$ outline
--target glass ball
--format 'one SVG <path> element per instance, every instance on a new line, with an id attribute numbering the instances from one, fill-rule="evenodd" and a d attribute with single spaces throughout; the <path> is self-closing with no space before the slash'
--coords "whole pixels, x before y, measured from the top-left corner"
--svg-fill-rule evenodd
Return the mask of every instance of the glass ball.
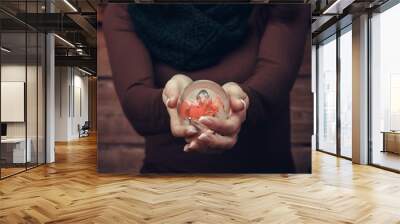
<path id="1" fill-rule="evenodd" d="M 199 80 L 193 82 L 185 88 L 179 99 L 177 108 L 179 116 L 181 120 L 186 126 L 191 124 L 197 127 L 202 125 L 197 122 L 201 116 L 209 116 L 214 117 L 220 119 L 227 119 L 229 115 L 230 109 L 230 104 L 228 96 L 220 85 L 212 81 L 206 80 Z"/>

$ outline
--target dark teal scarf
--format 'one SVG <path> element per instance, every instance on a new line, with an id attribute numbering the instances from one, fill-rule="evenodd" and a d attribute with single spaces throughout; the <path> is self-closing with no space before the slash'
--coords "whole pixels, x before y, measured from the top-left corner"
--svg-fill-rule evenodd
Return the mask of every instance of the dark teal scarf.
<path id="1" fill-rule="evenodd" d="M 150 4 L 130 4 L 128 9 L 135 27 L 135 31 L 151 54 L 153 58 L 170 65 L 179 70 L 187 71 L 196 70 L 208 67 L 218 63 L 221 58 L 233 50 L 241 44 L 247 33 L 248 19 L 252 9 L 251 5 L 245 5 L 217 4 L 213 5 L 193 4 L 152 5 Z"/>

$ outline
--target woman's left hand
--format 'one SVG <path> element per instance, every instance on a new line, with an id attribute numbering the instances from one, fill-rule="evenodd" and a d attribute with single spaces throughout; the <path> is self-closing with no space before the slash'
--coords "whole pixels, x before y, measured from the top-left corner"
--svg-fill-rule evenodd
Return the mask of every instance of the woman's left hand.
<path id="1" fill-rule="evenodd" d="M 198 121 L 207 128 L 198 136 L 186 139 L 187 143 L 184 148 L 184 152 L 192 152 L 215 153 L 230 149 L 236 144 L 242 123 L 245 121 L 247 109 L 249 105 L 249 100 L 247 94 L 243 91 L 239 85 L 233 82 L 229 82 L 222 86 L 230 99 L 231 114 L 227 120 L 222 120 L 212 117 L 201 117 Z"/>

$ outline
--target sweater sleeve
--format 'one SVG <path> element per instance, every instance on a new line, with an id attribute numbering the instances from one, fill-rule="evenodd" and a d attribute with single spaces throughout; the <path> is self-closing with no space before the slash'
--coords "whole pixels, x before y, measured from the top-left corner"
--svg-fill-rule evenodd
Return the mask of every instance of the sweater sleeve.
<path id="1" fill-rule="evenodd" d="M 105 8 L 104 15 L 103 26 L 112 72 L 114 84 L 123 109 L 127 117 L 137 132 L 143 136 L 157 134 L 169 131 L 169 116 L 165 106 L 162 100 L 162 89 L 158 88 L 154 85 L 153 68 L 152 62 L 149 53 L 142 42 L 135 33 L 133 25 L 128 14 L 126 5 L 111 4 Z"/>
<path id="2" fill-rule="evenodd" d="M 268 20 L 265 24 L 265 28 L 261 38 L 255 70 L 253 74 L 244 82 L 240 84 L 244 91 L 249 95 L 250 105 L 247 112 L 246 125 L 251 126 L 264 123 L 272 119 L 280 111 L 281 103 L 288 99 L 290 91 L 293 85 L 303 58 L 305 44 L 308 36 L 310 23 L 310 11 L 308 5 L 292 5 L 293 11 L 298 12 L 293 18 L 286 18 L 279 12 L 281 7 L 289 7 L 287 6 L 276 6 L 268 12 Z M 260 15 L 260 19 L 266 19 Z"/>

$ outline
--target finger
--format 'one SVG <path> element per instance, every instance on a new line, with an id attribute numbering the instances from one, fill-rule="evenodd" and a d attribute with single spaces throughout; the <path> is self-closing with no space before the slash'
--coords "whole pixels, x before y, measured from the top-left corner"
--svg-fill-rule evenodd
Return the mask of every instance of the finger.
<path id="1" fill-rule="evenodd" d="M 191 126 L 188 127 L 183 125 L 178 125 L 173 127 L 174 131 L 173 129 L 172 132 L 175 137 L 189 138 L 193 138 L 197 136 L 195 135 L 198 135 L 198 130 L 195 128 Z"/>
<path id="2" fill-rule="evenodd" d="M 198 130 L 194 127 L 190 125 L 188 126 L 186 126 L 184 136 L 186 138 L 194 137 L 198 134 Z"/>
<path id="3" fill-rule="evenodd" d="M 180 125 L 172 125 L 171 123 L 171 132 L 173 136 L 178 137 L 184 137 L 186 132 L 186 128 L 184 126 Z"/>
<path id="4" fill-rule="evenodd" d="M 222 86 L 222 87 L 229 96 L 234 97 L 241 99 L 241 98 L 244 99 L 247 94 L 246 94 L 238 84 L 233 82 L 229 82 Z"/>
<path id="5" fill-rule="evenodd" d="M 167 107 L 171 109 L 174 109 L 177 105 L 179 96 L 179 92 L 176 90 L 169 90 L 165 91 L 170 93 L 163 94 L 163 96 L 164 102 Z"/>
<path id="6" fill-rule="evenodd" d="M 187 143 L 191 143 L 195 138 L 196 137 L 188 137 L 190 138 L 185 138 L 185 142 Z"/>
<path id="7" fill-rule="evenodd" d="M 247 104 L 245 100 L 241 99 L 231 98 L 231 111 L 229 119 L 234 119 L 235 117 L 239 119 L 241 122 L 241 123 L 246 120 L 247 108 Z"/>
<path id="8" fill-rule="evenodd" d="M 187 140 L 190 140 L 186 146 L 185 145 L 184 151 L 187 152 L 195 152 L 206 153 L 210 152 L 209 147 L 208 145 L 203 142 L 199 139 L 198 138 L 199 136 L 197 135 L 191 138 L 187 138 Z M 212 135 L 213 131 L 209 130 L 208 130 L 204 131 Z"/>
<path id="9" fill-rule="evenodd" d="M 194 141 L 190 142 L 188 147 L 188 151 L 196 151 L 200 149 L 200 145 L 197 141 Z"/>
<path id="10" fill-rule="evenodd" d="M 196 132 L 197 133 L 191 134 L 187 134 L 185 137 L 186 144 L 187 143 L 189 143 L 197 139 L 201 132 L 200 133 L 197 129 Z"/>
<path id="11" fill-rule="evenodd" d="M 179 98 L 177 94 L 176 96 L 174 96 L 172 97 L 167 100 L 167 104 L 168 108 L 169 108 L 173 109 L 177 107 L 178 99 Z"/>
<path id="12" fill-rule="evenodd" d="M 233 136 L 223 136 L 217 133 L 215 133 L 207 131 L 207 132 L 202 133 L 198 138 L 200 144 L 206 145 L 213 149 L 229 149 L 233 147 L 236 143 L 236 135 L 232 137 Z"/>
<path id="13" fill-rule="evenodd" d="M 198 134 L 199 131 L 193 126 L 189 125 L 183 125 L 179 119 L 177 112 L 176 111 L 170 113 L 170 125 L 172 134 L 176 137 L 190 137 L 195 135 Z"/>
<path id="14" fill-rule="evenodd" d="M 249 102 L 249 100 L 246 93 L 245 93 L 239 85 L 233 82 L 229 82 L 224 85 L 223 88 L 225 91 L 230 97 L 230 103 L 232 111 L 235 112 L 243 110 L 243 109 L 247 109 Z"/>
<path id="15" fill-rule="evenodd" d="M 180 73 L 176 74 L 170 79 L 178 81 L 180 83 L 189 83 L 193 81 L 190 77 L 184 74 L 178 74 Z"/>
<path id="16" fill-rule="evenodd" d="M 245 109 L 246 109 L 246 102 L 242 99 L 240 99 L 236 97 L 230 97 L 230 102 L 231 110 L 234 112 L 239 112 Z"/>
<path id="17" fill-rule="evenodd" d="M 190 124 L 194 126 L 199 132 L 204 132 L 208 130 L 208 128 L 204 125 L 198 121 L 193 119 L 190 119 Z"/>
<path id="18" fill-rule="evenodd" d="M 190 144 L 185 144 L 183 150 L 184 152 L 188 152 L 189 150 L 188 149 Z"/>
<path id="19" fill-rule="evenodd" d="M 171 81 L 168 81 L 163 91 L 162 98 L 163 96 L 163 101 L 167 107 L 171 108 L 175 108 L 177 105 L 178 99 L 180 94 L 179 90 L 178 86 L 179 87 L 177 82 L 173 80 L 169 80 Z"/>
<path id="20" fill-rule="evenodd" d="M 207 116 L 199 118 L 199 122 L 206 126 L 210 129 L 222 135 L 232 135 L 237 133 L 240 128 L 242 122 L 239 116 L 235 114 L 233 114 L 230 118 L 225 120 L 219 119 L 212 117 Z"/>
<path id="21" fill-rule="evenodd" d="M 185 144 L 184 151 L 187 152 L 198 152 L 202 153 L 207 152 L 207 150 L 208 146 L 202 143 L 196 138 L 196 139 L 186 145 Z"/>

